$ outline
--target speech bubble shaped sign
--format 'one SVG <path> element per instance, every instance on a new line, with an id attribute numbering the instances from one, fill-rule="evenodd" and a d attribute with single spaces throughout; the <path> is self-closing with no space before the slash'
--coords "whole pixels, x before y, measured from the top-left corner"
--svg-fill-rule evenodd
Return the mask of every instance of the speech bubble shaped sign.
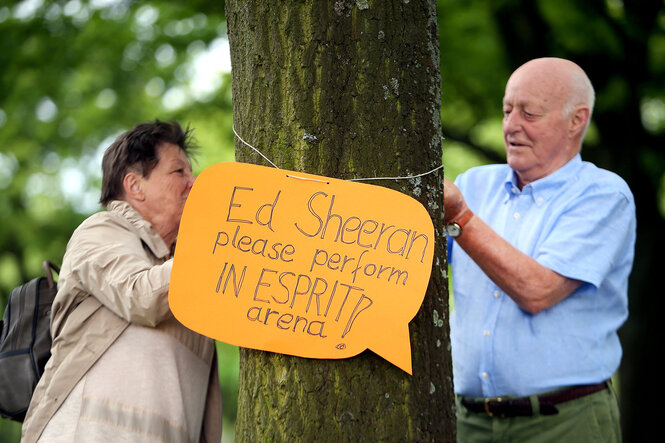
<path id="1" fill-rule="evenodd" d="M 174 316 L 190 329 L 218 340 L 239 346 L 310 358 L 348 358 L 369 349 L 411 374 L 411 356 L 408 323 L 416 314 L 423 300 L 430 276 L 434 245 L 434 228 L 425 207 L 411 197 L 387 188 L 243 163 L 220 163 L 205 169 L 196 180 L 186 203 L 180 226 L 169 290 L 169 303 Z"/>

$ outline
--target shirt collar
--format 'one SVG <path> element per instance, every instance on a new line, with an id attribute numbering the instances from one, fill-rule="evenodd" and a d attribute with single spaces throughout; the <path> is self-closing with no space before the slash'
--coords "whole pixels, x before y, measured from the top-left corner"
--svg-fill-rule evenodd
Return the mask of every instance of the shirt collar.
<path id="1" fill-rule="evenodd" d="M 506 201 L 513 197 L 521 194 L 530 195 L 537 204 L 541 204 L 550 198 L 563 184 L 577 179 L 579 170 L 582 166 L 581 156 L 579 153 L 563 166 L 549 175 L 533 182 L 524 187 L 521 191 L 518 186 L 517 177 L 514 171 L 509 168 L 504 182 L 504 186 L 506 194 Z"/>
<path id="2" fill-rule="evenodd" d="M 171 252 L 159 234 L 155 231 L 150 223 L 142 217 L 138 211 L 131 206 L 128 202 L 115 200 L 111 202 L 107 205 L 107 210 L 120 215 L 128 221 L 138 232 L 141 239 L 156 257 L 165 258 L 170 258 Z"/>
<path id="3" fill-rule="evenodd" d="M 582 166 L 582 156 L 578 154 L 564 165 L 549 175 L 526 185 L 521 191 L 517 185 L 517 175 L 513 170 L 509 168 L 504 182 L 504 186 L 506 193 L 506 201 L 515 196 L 522 194 L 530 195 L 537 204 L 543 203 L 553 195 L 563 184 L 577 179 L 579 170 Z"/>

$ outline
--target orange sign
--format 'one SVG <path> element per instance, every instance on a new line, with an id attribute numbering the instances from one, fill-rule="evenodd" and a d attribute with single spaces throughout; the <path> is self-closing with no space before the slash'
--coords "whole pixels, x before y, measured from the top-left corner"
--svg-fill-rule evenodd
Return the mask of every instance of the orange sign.
<path id="1" fill-rule="evenodd" d="M 434 228 L 425 207 L 411 197 L 386 188 L 279 169 L 240 163 L 221 163 L 205 169 L 197 179 L 188 198 L 181 222 L 170 283 L 169 300 L 172 312 L 181 323 L 193 330 L 218 340 L 239 346 L 311 358 L 348 358 L 369 349 L 411 374 L 411 357 L 408 324 L 420 307 L 429 281 L 434 247 Z"/>

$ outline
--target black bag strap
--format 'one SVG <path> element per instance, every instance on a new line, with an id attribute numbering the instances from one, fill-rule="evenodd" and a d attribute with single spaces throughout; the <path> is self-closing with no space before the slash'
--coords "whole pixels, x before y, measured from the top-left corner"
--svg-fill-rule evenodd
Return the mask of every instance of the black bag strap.
<path id="1" fill-rule="evenodd" d="M 42 264 L 45 271 L 48 282 L 49 288 L 56 288 L 56 283 L 53 278 L 53 272 L 59 275 L 60 268 L 52 262 L 48 260 L 44 260 Z"/>

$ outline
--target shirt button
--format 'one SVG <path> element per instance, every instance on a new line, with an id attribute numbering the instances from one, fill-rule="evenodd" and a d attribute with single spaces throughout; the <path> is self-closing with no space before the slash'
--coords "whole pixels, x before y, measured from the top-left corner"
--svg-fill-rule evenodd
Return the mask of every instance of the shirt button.
<path id="1" fill-rule="evenodd" d="M 513 194 L 516 194 L 517 192 L 517 190 L 514 186 L 511 190 Z"/>
<path id="2" fill-rule="evenodd" d="M 496 289 L 493 293 L 493 295 L 495 298 L 499 298 L 500 296 L 500 292 L 497 290 Z"/>
<path id="3" fill-rule="evenodd" d="M 515 212 L 513 215 L 513 216 L 515 220 L 519 220 L 520 218 L 520 214 L 519 212 Z"/>
<path id="4" fill-rule="evenodd" d="M 541 197 L 538 197 L 537 200 L 538 203 L 541 203 L 545 200 Z"/>
<path id="5" fill-rule="evenodd" d="M 488 330 L 484 330 L 483 334 L 485 337 L 489 337 L 490 335 L 490 331 Z"/>
<path id="6" fill-rule="evenodd" d="M 481 377 L 485 380 L 489 379 L 489 374 L 487 372 L 483 372 L 481 375 Z"/>

